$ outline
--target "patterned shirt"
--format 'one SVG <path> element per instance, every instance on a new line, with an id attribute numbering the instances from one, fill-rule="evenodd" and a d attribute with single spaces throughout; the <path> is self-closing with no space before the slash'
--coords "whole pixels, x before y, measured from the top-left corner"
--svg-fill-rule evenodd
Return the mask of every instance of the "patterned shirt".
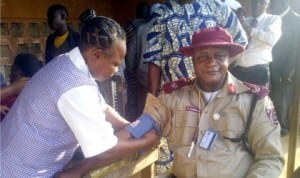
<path id="1" fill-rule="evenodd" d="M 233 11 L 228 6 L 221 3 L 217 0 L 196 0 L 192 3 L 181 5 L 175 0 L 170 0 L 165 3 L 165 8 L 160 15 L 153 20 L 153 25 L 148 34 L 147 38 L 148 42 L 144 54 L 145 62 L 153 62 L 162 69 L 162 84 L 172 81 L 187 77 L 192 77 L 194 72 L 192 61 L 190 57 L 186 57 L 179 53 L 179 48 L 190 45 L 193 33 L 198 29 L 202 29 L 208 27 L 220 26 L 227 29 L 232 35 L 236 43 L 247 45 L 247 39 L 246 34 Z"/>

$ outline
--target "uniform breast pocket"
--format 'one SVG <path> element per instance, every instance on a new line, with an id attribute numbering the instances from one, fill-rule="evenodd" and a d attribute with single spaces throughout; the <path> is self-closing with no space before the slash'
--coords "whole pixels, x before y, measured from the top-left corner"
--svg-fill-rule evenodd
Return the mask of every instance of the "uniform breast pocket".
<path id="1" fill-rule="evenodd" d="M 172 139 L 176 139 L 175 143 L 178 143 L 182 145 L 190 145 L 193 139 L 193 138 L 198 126 L 198 122 L 199 114 L 195 112 L 180 111 L 176 111 L 174 117 L 173 133 L 174 138 Z"/>
<path id="2" fill-rule="evenodd" d="M 231 113 L 222 113 L 220 118 L 217 124 L 215 124 L 215 130 L 217 130 L 219 134 L 215 144 L 215 149 L 219 149 L 220 151 L 231 152 L 236 151 L 240 146 L 240 140 L 242 135 L 244 131 L 244 123 L 240 115 Z"/>

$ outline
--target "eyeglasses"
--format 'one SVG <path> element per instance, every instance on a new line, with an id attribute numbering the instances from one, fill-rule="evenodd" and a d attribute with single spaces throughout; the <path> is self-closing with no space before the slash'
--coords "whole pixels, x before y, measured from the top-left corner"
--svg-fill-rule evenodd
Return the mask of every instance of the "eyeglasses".
<path id="1" fill-rule="evenodd" d="M 220 63 L 224 63 L 227 58 L 228 60 L 228 55 L 224 53 L 225 54 L 221 53 L 216 53 L 218 54 L 214 54 L 213 56 L 206 54 L 201 54 L 193 57 L 193 58 L 196 62 L 203 63 L 205 62 L 206 63 L 210 61 L 210 59 L 212 59 Z"/>

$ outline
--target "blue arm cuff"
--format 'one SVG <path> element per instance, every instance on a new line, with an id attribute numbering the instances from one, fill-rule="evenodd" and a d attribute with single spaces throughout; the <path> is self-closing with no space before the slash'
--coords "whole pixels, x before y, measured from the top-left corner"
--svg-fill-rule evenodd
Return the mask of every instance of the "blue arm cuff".
<path id="1" fill-rule="evenodd" d="M 149 114 L 143 113 L 138 119 L 126 127 L 126 128 L 131 135 L 135 138 L 138 139 L 145 135 L 146 133 L 152 129 L 156 129 L 154 130 L 158 131 L 160 130 L 155 121 Z"/>

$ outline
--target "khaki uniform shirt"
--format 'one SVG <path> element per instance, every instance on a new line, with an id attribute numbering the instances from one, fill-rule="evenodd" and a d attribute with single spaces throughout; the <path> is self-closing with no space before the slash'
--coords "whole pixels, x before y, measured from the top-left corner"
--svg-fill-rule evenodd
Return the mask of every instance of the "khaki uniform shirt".
<path id="1" fill-rule="evenodd" d="M 224 86 L 216 96 L 209 103 L 205 103 L 203 95 L 195 82 L 175 91 L 170 94 L 163 94 L 157 98 L 152 95 L 148 95 L 144 112 L 150 114 L 161 128 L 163 135 L 167 137 L 171 148 L 175 154 L 172 173 L 179 178 L 246 178 L 278 178 L 281 172 L 284 162 L 280 134 L 280 128 L 275 115 L 273 105 L 268 96 L 259 99 L 254 110 L 252 122 L 248 134 L 248 140 L 254 156 L 248 153 L 244 148 L 242 142 L 233 142 L 225 138 L 240 138 L 244 131 L 252 99 L 254 94 L 250 92 L 250 88 L 236 79 L 229 73 L 228 78 Z M 218 133 L 217 139 L 209 150 L 198 147 L 201 139 L 208 128 Z M 197 141 L 190 158 L 187 155 L 196 132 L 198 134 Z"/>

